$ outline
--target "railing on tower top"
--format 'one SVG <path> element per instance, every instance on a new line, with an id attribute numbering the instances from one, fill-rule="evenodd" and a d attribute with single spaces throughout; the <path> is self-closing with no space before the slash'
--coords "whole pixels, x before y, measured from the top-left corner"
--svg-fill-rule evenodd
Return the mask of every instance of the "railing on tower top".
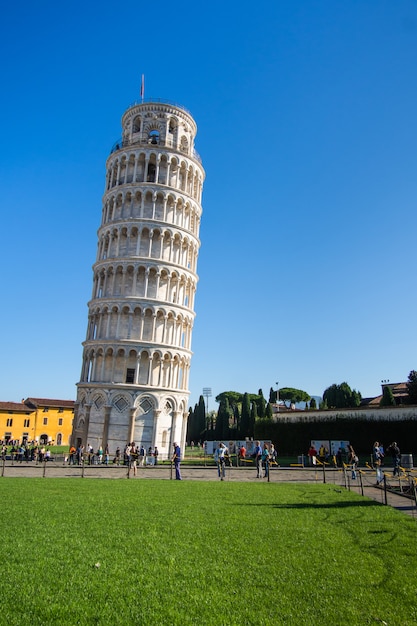
<path id="1" fill-rule="evenodd" d="M 165 99 L 159 98 L 145 98 L 142 100 L 135 101 L 129 105 L 125 112 L 131 108 L 143 104 L 155 103 L 164 104 L 175 107 L 183 111 L 192 117 L 191 113 L 188 109 L 181 105 L 171 101 Z"/>
<path id="2" fill-rule="evenodd" d="M 147 136 L 143 137 L 144 136 L 133 139 L 128 139 L 122 140 L 121 138 L 114 143 L 110 151 L 110 155 L 111 154 L 126 147 L 138 144 L 143 145 L 152 145 L 164 147 L 173 147 L 173 140 L 167 140 L 163 142 L 159 140 L 152 139 Z M 194 148 L 192 151 L 192 157 L 202 164 L 202 160 L 200 156 Z M 178 148 L 178 150 L 186 155 L 187 155 L 189 151 Z"/>

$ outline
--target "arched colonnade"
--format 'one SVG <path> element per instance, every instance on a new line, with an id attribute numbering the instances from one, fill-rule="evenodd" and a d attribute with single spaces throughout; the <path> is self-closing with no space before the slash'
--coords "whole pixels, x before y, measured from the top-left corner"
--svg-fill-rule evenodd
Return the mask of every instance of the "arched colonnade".
<path id="1" fill-rule="evenodd" d="M 164 229 L 157 228 L 151 229 L 145 226 L 141 228 L 135 225 L 125 225 L 121 224 L 101 230 L 99 237 L 97 256 L 97 262 L 109 259 L 116 259 L 122 257 L 138 257 L 171 263 L 189 270 L 194 273 L 197 265 L 198 251 L 197 242 L 192 238 L 180 232 L 175 232 L 168 228 Z"/>
<path id="2" fill-rule="evenodd" d="M 147 348 L 140 350 L 100 345 L 89 348 L 85 347 L 84 354 L 81 382 L 86 383 L 98 382 L 115 384 L 119 383 L 154 387 L 159 388 L 172 388 L 176 390 L 187 390 L 190 365 L 190 358 L 178 353 L 164 352 L 159 349 L 151 350 Z"/>
<path id="3" fill-rule="evenodd" d="M 114 339 L 151 342 L 161 345 L 169 345 L 190 350 L 193 324 L 193 316 L 189 316 L 159 307 L 159 308 L 120 305 L 114 304 L 95 308 L 89 315 L 89 319 L 87 335 L 87 341 L 114 340 Z"/>
<path id="4" fill-rule="evenodd" d="M 141 151 L 129 152 L 111 156 L 108 162 L 106 178 L 106 192 L 120 185 L 143 183 L 155 183 L 168 186 L 182 191 L 200 203 L 202 194 L 203 182 L 201 169 L 184 159 L 180 160 L 175 156 L 167 153 Z"/>
<path id="5" fill-rule="evenodd" d="M 93 299 L 98 298 L 128 297 L 152 299 L 170 303 L 193 310 L 196 288 L 195 280 L 190 275 L 184 274 L 180 275 L 177 271 L 173 271 L 155 266 L 148 267 L 140 263 L 134 264 L 128 262 L 124 263 L 107 264 L 102 267 L 96 265 L 93 286 Z"/>

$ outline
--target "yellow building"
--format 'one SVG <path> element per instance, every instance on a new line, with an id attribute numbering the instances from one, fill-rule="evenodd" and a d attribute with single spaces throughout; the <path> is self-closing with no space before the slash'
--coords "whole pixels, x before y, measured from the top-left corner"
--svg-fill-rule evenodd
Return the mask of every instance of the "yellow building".
<path id="1" fill-rule="evenodd" d="M 74 412 L 74 401 L 50 399 L 31 398 L 30 397 L 20 403 L 10 402 L 0 402 L 0 439 L 6 443 L 10 442 L 29 443 L 33 442 L 44 445 L 68 445 L 72 431 Z"/>

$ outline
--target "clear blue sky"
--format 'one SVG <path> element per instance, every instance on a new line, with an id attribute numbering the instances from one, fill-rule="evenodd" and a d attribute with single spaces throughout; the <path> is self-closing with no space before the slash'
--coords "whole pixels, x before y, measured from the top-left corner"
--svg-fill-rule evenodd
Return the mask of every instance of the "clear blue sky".
<path id="1" fill-rule="evenodd" d="M 194 332 L 189 404 L 195 405 L 204 386 L 213 388 L 208 409 L 215 408 L 214 397 L 225 390 L 268 394 L 276 382 L 320 396 L 329 385 L 346 381 L 365 396 L 378 395 L 382 378 L 402 382 L 417 365 L 416 311 L 417 153 L 417 3 L 413 0 L 290 0 L 244 3 L 235 1 L 134 3 L 26 1 L 5 7 L 0 28 L 2 98 L 1 102 L 2 280 L 0 316 L 2 359 L 0 400 L 18 401 L 27 396 L 75 399 L 87 323 L 87 303 L 90 299 L 107 155 L 121 134 L 120 117 L 139 96 L 141 74 L 145 73 L 145 97 L 161 97 L 188 107 L 199 125 L 196 146 L 206 169 Z"/>

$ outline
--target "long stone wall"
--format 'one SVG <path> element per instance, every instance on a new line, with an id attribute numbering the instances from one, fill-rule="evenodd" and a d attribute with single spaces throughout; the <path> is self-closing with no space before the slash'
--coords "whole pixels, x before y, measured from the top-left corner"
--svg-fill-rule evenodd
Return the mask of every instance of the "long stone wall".
<path id="1" fill-rule="evenodd" d="M 355 409 L 319 410 L 310 410 L 306 411 L 296 410 L 291 411 L 287 410 L 276 413 L 273 418 L 276 423 L 287 423 L 325 421 L 330 421 L 344 419 L 366 419 L 370 421 L 398 421 L 412 419 L 417 420 L 417 406 L 411 406 L 383 407 L 366 407 Z"/>

